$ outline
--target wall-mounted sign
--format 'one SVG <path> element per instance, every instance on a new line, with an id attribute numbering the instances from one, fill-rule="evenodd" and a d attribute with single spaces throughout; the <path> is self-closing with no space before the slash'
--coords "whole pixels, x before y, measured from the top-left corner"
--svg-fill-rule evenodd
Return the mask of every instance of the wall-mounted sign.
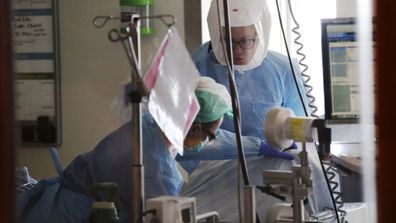
<path id="1" fill-rule="evenodd" d="M 13 0 L 12 4 L 13 10 L 13 19 L 14 63 L 14 67 L 16 78 L 16 117 L 20 124 L 21 134 L 21 140 L 24 145 L 34 145 L 45 144 L 60 145 L 60 115 L 59 58 L 57 12 L 57 5 L 55 0 Z"/>

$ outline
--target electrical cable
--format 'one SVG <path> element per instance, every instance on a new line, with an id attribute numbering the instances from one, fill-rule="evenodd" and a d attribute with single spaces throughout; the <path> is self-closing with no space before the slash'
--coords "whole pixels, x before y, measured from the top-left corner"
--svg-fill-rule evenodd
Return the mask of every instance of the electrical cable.
<path id="1" fill-rule="evenodd" d="M 296 51 L 297 55 L 301 56 L 299 63 L 303 68 L 301 74 L 304 78 L 304 86 L 307 91 L 308 105 L 311 109 L 311 116 L 316 118 L 320 118 L 316 113 L 318 109 L 315 105 L 315 97 L 311 94 L 313 87 L 307 83 L 310 81 L 311 77 L 305 73 L 308 69 L 308 65 L 303 62 L 307 56 L 301 52 L 304 46 L 300 41 L 301 34 L 298 30 L 300 26 L 295 17 L 292 9 L 290 0 L 288 0 L 289 11 L 295 25 L 295 27 L 291 30 L 298 36 L 294 39 L 294 43 L 299 46 Z M 325 173 L 328 178 L 331 190 L 334 196 L 334 202 L 336 206 L 337 211 L 340 212 L 342 217 L 346 215 L 346 211 L 342 209 L 344 204 L 342 200 L 341 193 L 337 189 L 340 185 L 335 181 L 336 171 L 331 162 L 323 161 Z"/>
<path id="2" fill-rule="evenodd" d="M 303 76 L 304 80 L 304 86 L 306 90 L 306 95 L 308 99 L 308 105 L 311 109 L 311 116 L 316 118 L 320 118 L 319 117 L 316 113 L 318 109 L 318 108 L 315 104 L 315 102 L 316 98 L 312 95 L 313 86 L 309 85 L 311 78 L 310 76 L 306 74 L 306 72 L 309 68 L 307 64 L 303 63 L 306 58 L 306 54 L 302 53 L 303 46 L 304 47 L 303 43 L 299 41 L 301 37 L 301 33 L 298 31 L 300 27 L 300 26 L 295 17 L 291 6 L 290 0 L 288 0 L 289 11 L 293 20 L 295 24 L 295 28 L 292 28 L 292 32 L 296 34 L 297 36 L 294 40 L 294 42 L 298 47 L 296 51 L 296 54 L 300 56 L 302 58 L 298 60 L 298 62 L 303 69 L 301 71 L 301 75 Z"/>
<path id="3" fill-rule="evenodd" d="M 310 77 L 305 73 L 309 67 L 303 62 L 306 57 L 301 51 L 303 48 L 303 44 L 299 40 L 301 37 L 301 33 L 297 32 L 300 26 L 294 16 L 293 9 L 292 11 L 290 0 L 288 0 L 289 11 L 296 26 L 291 30 L 298 36 L 294 39 L 294 43 L 299 46 L 297 50 L 297 54 L 303 58 L 299 60 L 299 64 L 304 68 L 301 73 L 304 78 L 304 86 L 306 90 L 306 95 L 308 99 L 308 106 L 312 109 L 311 116 L 319 118 L 316 114 L 317 108 L 314 104 L 315 100 L 315 97 L 311 95 L 312 90 L 313 88 L 307 83 L 310 81 Z M 330 162 L 325 162 L 319 159 L 321 164 L 322 170 L 332 201 L 336 217 L 338 223 L 340 223 L 338 212 L 340 212 L 343 218 L 346 214 L 346 211 L 342 210 L 343 204 L 341 198 L 340 193 L 336 190 L 339 184 L 334 180 L 335 176 L 334 169 Z M 287 42 L 284 31 L 283 24 L 279 7 L 279 2 L 276 0 L 276 5 L 281 29 L 289 62 L 293 75 L 295 82 L 296 87 L 298 91 L 302 105 L 303 105 L 306 116 L 309 116 L 307 111 L 301 95 L 300 90 L 297 83 L 294 70 L 292 64 Z M 326 163 L 327 168 L 323 167 Z M 335 193 L 337 196 L 333 197 Z"/>
<path id="4" fill-rule="evenodd" d="M 230 30 L 224 30 L 220 29 L 221 35 L 221 39 L 224 40 L 223 45 L 224 54 L 226 58 L 226 61 L 229 72 L 228 72 L 230 91 L 232 102 L 233 111 L 234 119 L 234 125 L 237 144 L 238 148 L 239 160 L 241 163 L 241 168 L 245 185 L 250 185 L 247 167 L 246 166 L 246 162 L 243 147 L 241 140 L 240 116 L 239 96 L 237 91 L 234 77 L 233 56 L 232 51 L 232 47 Z M 228 10 L 228 5 L 227 0 L 224 0 L 224 7 L 225 27 L 229 27 Z"/>
<path id="5" fill-rule="evenodd" d="M 226 48 L 226 44 L 224 43 L 225 39 L 221 24 L 221 20 L 220 15 L 221 14 L 220 7 L 220 0 L 217 0 L 217 7 L 218 23 L 220 35 L 220 41 L 222 46 L 224 57 L 226 57 L 227 53 Z M 240 173 L 241 172 L 237 171 L 237 187 L 238 193 L 237 191 L 238 205 L 238 210 L 239 222 L 242 222 L 242 215 L 241 204 L 240 185 Z M 230 64 L 228 60 L 226 59 L 227 66 L 229 75 L 229 79 L 234 79 L 233 78 L 233 76 L 230 78 L 230 75 L 233 71 Z M 239 108 L 238 103 L 234 101 L 235 97 L 231 93 L 231 102 L 232 100 L 233 111 L 235 111 L 234 104 L 236 105 L 237 109 Z M 234 119 L 238 118 L 238 114 L 234 114 Z M 238 171 L 240 167 L 240 162 L 238 160 Z M 230 92 L 232 92 L 232 88 L 230 85 Z M 232 53 L 231 56 L 232 58 Z"/>
<path id="6" fill-rule="evenodd" d="M 226 58 L 225 61 L 226 61 L 229 75 L 230 83 L 233 79 L 233 72 L 232 65 L 233 61 L 229 62 L 228 57 L 227 51 L 227 47 L 225 42 L 225 39 L 221 23 L 221 19 L 220 14 L 221 14 L 220 7 L 220 0 L 217 0 L 217 7 L 218 23 L 220 35 L 220 41 L 222 46 L 223 52 L 224 57 Z M 238 193 L 237 191 L 238 205 L 238 210 L 239 222 L 242 222 L 241 198 L 240 191 L 240 173 L 241 172 L 237 171 L 237 187 Z M 239 110 L 238 101 L 234 101 L 235 97 L 233 93 L 231 85 L 230 88 L 231 96 L 231 100 L 234 112 L 237 108 Z M 238 114 L 234 114 L 234 120 L 239 118 Z M 238 171 L 240 167 L 240 162 L 238 160 Z M 232 59 L 232 54 L 230 56 Z"/>
<path id="7" fill-rule="evenodd" d="M 327 161 L 322 162 L 325 164 L 327 164 L 326 173 L 330 174 L 329 179 L 330 184 L 334 195 L 335 195 L 334 199 L 337 206 L 337 211 L 340 212 L 341 217 L 343 218 L 346 214 L 347 212 L 341 208 L 345 205 L 344 204 L 341 198 L 342 196 L 342 192 L 336 190 L 339 188 L 339 184 L 334 180 L 336 176 L 336 174 L 335 172 L 337 171 L 333 165 L 331 165 L 331 162 Z"/>
<path id="8" fill-rule="evenodd" d="M 234 116 L 234 126 L 236 137 L 238 152 L 238 169 L 240 168 L 243 178 L 245 186 L 250 184 L 245 160 L 244 152 L 240 138 L 241 137 L 240 128 L 240 113 L 239 100 L 238 93 L 235 86 L 234 71 L 233 60 L 233 56 L 231 48 L 232 47 L 231 40 L 228 12 L 228 4 L 227 0 L 223 0 L 223 5 L 224 19 L 225 27 L 229 30 L 223 30 L 220 24 L 220 19 L 219 17 L 220 33 L 222 46 L 224 55 L 228 70 L 228 76 L 230 88 L 230 93 L 231 97 Z M 237 171 L 238 175 L 238 180 L 237 184 L 238 192 L 238 201 L 239 221 L 242 222 L 242 213 L 240 187 L 240 173 L 241 172 Z M 218 5 L 218 11 L 220 8 L 218 3 Z M 220 10 L 218 14 L 220 15 Z"/>
<path id="9" fill-rule="evenodd" d="M 289 63 L 295 84 L 301 103 L 302 106 L 304 110 L 305 116 L 307 117 L 309 116 L 304 101 L 302 97 L 301 91 L 298 85 L 295 72 L 294 69 L 291 59 L 290 53 L 288 48 L 287 41 L 284 30 L 283 24 L 279 7 L 279 3 L 278 0 L 276 0 L 276 4 L 277 8 L 279 21 L 283 37 L 286 50 L 288 58 Z"/>
<path id="10" fill-rule="evenodd" d="M 240 113 L 239 98 L 235 83 L 234 74 L 231 33 L 229 22 L 228 8 L 228 4 L 227 0 L 223 0 L 224 24 L 227 30 L 223 30 L 221 24 L 220 13 L 220 0 L 217 0 L 218 19 L 220 35 L 220 41 L 222 45 L 224 55 L 228 70 L 228 75 L 229 83 L 234 119 L 233 118 L 234 123 L 235 133 L 238 151 L 238 169 L 240 168 L 243 178 L 245 186 L 249 186 L 250 184 L 249 176 L 241 138 L 240 117 Z M 241 199 L 239 179 L 240 173 L 238 170 L 238 175 L 238 203 L 239 217 L 239 221 L 242 222 Z M 256 222 L 260 223 L 260 220 L 256 211 Z"/>
<path id="11" fill-rule="evenodd" d="M 331 161 L 329 160 L 321 160 L 320 158 L 320 162 L 322 169 L 323 174 L 324 172 L 324 177 L 326 181 L 333 205 L 333 209 L 331 209 L 335 212 L 336 218 L 338 223 L 343 222 L 347 213 L 346 211 L 342 209 L 344 205 L 344 203 L 342 200 L 342 193 L 337 189 L 339 189 L 339 185 L 335 179 L 336 175 L 336 170 L 333 166 Z M 341 220 L 340 222 L 340 218 L 341 216 Z"/>

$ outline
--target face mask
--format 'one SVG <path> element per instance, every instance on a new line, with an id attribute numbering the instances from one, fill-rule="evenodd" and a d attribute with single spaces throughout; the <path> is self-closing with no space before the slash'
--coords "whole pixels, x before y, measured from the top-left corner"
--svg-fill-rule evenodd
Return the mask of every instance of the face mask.
<path id="1" fill-rule="evenodd" d="M 191 148 L 185 147 L 185 152 L 195 152 L 193 153 L 199 152 L 203 149 L 206 144 L 205 142 L 202 142 L 197 145 Z"/>

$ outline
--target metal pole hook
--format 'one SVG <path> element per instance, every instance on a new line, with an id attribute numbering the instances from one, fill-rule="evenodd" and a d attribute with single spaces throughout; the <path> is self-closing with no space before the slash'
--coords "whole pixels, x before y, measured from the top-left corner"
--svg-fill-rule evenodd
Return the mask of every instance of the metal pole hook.
<path id="1" fill-rule="evenodd" d="M 120 19 L 120 17 L 113 16 L 109 15 L 111 16 L 97 16 L 93 19 L 93 23 L 94 27 L 99 28 L 100 28 L 104 27 L 109 20 L 118 19 Z"/>
<path id="2" fill-rule="evenodd" d="M 159 19 L 168 27 L 169 27 L 173 26 L 176 22 L 176 20 L 174 16 L 169 14 L 164 14 L 166 15 L 148 16 L 136 17 L 135 20 L 142 19 L 151 19 L 149 18 L 155 19 Z M 99 28 L 100 28 L 104 27 L 109 20 L 118 19 L 122 19 L 119 17 L 109 15 L 111 16 L 97 16 L 93 19 L 93 23 L 94 27 Z"/>
<path id="3" fill-rule="evenodd" d="M 176 22 L 176 20 L 174 16 L 169 14 L 163 14 L 165 15 L 148 16 L 146 16 L 136 17 L 135 20 L 142 19 L 159 19 L 168 27 L 169 27 L 173 26 Z"/>

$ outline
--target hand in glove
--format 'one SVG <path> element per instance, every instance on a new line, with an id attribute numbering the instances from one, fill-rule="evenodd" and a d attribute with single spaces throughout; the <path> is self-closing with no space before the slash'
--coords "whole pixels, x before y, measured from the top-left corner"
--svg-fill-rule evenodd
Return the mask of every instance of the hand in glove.
<path id="1" fill-rule="evenodd" d="M 272 157 L 284 159 L 289 160 L 293 160 L 294 158 L 295 157 L 291 154 L 287 152 L 283 152 L 280 150 L 271 146 L 264 140 L 261 143 L 260 147 L 259 156 Z M 296 149 L 297 147 L 298 146 L 294 143 L 287 149 Z"/>

